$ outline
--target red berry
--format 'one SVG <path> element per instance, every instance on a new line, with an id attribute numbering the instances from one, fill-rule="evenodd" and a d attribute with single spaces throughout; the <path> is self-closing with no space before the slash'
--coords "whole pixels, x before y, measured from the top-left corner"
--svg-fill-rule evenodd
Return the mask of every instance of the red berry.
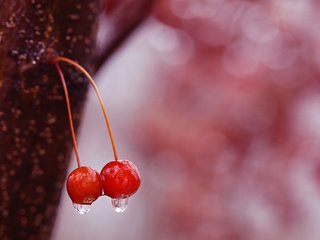
<path id="1" fill-rule="evenodd" d="M 71 199 L 74 204 L 80 204 L 89 205 L 93 202 L 100 196 L 102 195 L 102 184 L 101 177 L 98 172 L 88 167 L 83 166 L 76 169 L 70 174 L 67 180 L 67 191 Z"/>
<path id="2" fill-rule="evenodd" d="M 101 172 L 102 182 L 105 195 L 106 195 L 114 199 L 116 199 L 124 197 L 128 197 L 134 194 L 138 189 L 140 185 L 140 178 L 139 173 L 137 168 L 131 161 L 127 160 L 119 160 L 117 161 L 111 161 L 105 165 Z"/>

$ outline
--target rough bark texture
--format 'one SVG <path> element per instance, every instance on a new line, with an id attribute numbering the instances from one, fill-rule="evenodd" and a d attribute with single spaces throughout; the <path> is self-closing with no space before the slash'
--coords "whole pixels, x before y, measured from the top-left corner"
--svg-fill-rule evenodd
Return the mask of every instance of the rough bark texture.
<path id="1" fill-rule="evenodd" d="M 53 0 L 49 1 L 39 0 L 2 0 L 0 11 L 0 159 L 0 239 L 49 239 L 61 193 L 71 150 L 70 133 L 67 121 L 66 109 L 61 84 L 55 69 L 48 59 L 49 53 L 54 53 L 70 57 L 86 67 L 91 58 L 98 13 L 98 0 Z M 76 124 L 77 125 L 85 99 L 88 82 L 73 69 L 63 65 L 70 93 L 70 98 Z"/>

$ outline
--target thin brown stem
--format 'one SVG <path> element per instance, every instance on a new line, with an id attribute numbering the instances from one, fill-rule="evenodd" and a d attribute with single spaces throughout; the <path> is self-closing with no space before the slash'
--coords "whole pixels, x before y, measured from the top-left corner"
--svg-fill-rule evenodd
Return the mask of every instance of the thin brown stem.
<path id="1" fill-rule="evenodd" d="M 60 77 L 64 91 L 66 103 L 68 114 L 69 121 L 70 127 L 73 143 L 75 153 L 78 167 L 81 167 L 81 164 L 78 150 L 77 145 L 75 134 L 72 117 L 72 113 L 70 105 L 69 96 L 65 80 L 63 73 L 57 61 L 53 61 Z"/>
<path id="2" fill-rule="evenodd" d="M 114 139 L 111 128 L 110 123 L 101 95 L 95 82 L 89 73 L 80 65 L 74 61 L 65 57 L 59 56 L 58 56 L 53 59 L 58 62 L 58 61 L 65 62 L 73 66 L 83 73 L 88 79 L 93 87 L 96 94 L 99 100 L 101 107 L 106 123 L 112 146 L 113 151 L 115 160 L 117 161 L 118 160 L 118 156 Z"/>

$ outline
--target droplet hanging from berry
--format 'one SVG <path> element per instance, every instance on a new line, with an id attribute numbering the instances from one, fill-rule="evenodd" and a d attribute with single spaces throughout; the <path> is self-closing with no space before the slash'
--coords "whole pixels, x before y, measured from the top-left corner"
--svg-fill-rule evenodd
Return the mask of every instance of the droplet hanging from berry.
<path id="1" fill-rule="evenodd" d="M 90 210 L 90 205 L 80 204 L 78 204 L 74 203 L 73 206 L 76 211 L 80 214 L 82 215 L 88 213 Z"/>
<path id="2" fill-rule="evenodd" d="M 113 199 L 111 199 L 112 205 L 112 206 L 117 213 L 121 213 L 125 211 L 127 209 L 128 205 L 128 201 L 129 197 L 128 196 L 124 196 L 124 197 Z"/>

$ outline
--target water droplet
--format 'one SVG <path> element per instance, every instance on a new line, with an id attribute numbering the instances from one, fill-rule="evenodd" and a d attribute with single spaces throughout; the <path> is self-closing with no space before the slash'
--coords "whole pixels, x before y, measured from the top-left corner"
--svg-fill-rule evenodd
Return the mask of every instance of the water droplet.
<path id="1" fill-rule="evenodd" d="M 90 210 L 90 205 L 80 204 L 78 204 L 74 203 L 73 206 L 79 214 L 83 214 L 81 215 L 88 213 Z"/>
<path id="2" fill-rule="evenodd" d="M 123 196 L 123 197 L 115 199 L 111 199 L 112 203 L 112 206 L 117 213 L 121 213 L 125 211 L 128 205 L 128 201 L 129 197 L 127 196 Z"/>

